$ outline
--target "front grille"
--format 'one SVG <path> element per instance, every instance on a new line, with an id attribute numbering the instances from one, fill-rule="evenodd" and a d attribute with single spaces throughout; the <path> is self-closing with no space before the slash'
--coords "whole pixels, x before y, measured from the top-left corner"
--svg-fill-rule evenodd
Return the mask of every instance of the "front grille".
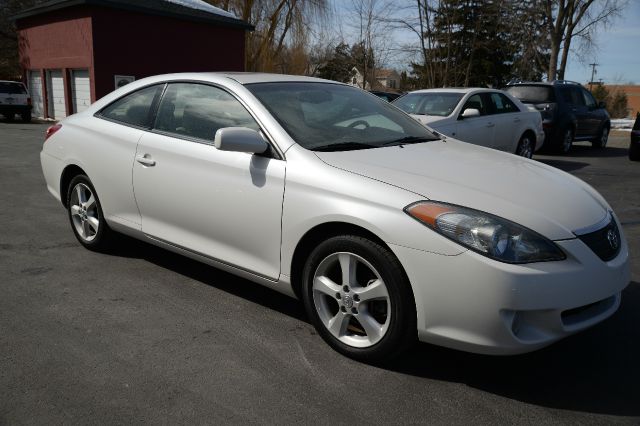
<path id="1" fill-rule="evenodd" d="M 606 226 L 596 231 L 578 236 L 578 238 L 586 244 L 598 257 L 604 261 L 608 261 L 616 257 L 620 250 L 622 243 L 620 236 L 619 230 L 614 219 L 612 217 L 610 221 Z"/>
<path id="2" fill-rule="evenodd" d="M 597 316 L 609 310 L 616 302 L 616 296 L 612 296 L 606 299 L 587 305 L 564 311 L 561 313 L 561 317 L 564 324 L 569 326 L 581 323 Z"/>

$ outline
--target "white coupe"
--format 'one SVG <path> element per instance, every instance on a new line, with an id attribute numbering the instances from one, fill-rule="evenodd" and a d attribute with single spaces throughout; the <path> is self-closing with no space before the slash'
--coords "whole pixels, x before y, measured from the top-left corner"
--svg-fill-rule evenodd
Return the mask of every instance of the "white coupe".
<path id="1" fill-rule="evenodd" d="M 466 142 L 512 153 L 528 158 L 532 157 L 533 153 L 541 147 L 544 141 L 544 134 L 541 115 L 538 110 L 530 109 L 514 97 L 502 91 L 490 89 L 471 88 L 459 89 L 431 89 L 415 91 L 393 101 L 394 105 L 411 115 L 420 122 L 441 134 Z"/>
<path id="2" fill-rule="evenodd" d="M 628 248 L 618 220 L 607 202 L 589 185 L 556 169 L 525 158 L 434 136 L 428 129 L 387 102 L 357 88 L 320 79 L 279 75 L 232 73 L 196 73 L 157 76 L 136 81 L 106 96 L 84 111 L 69 117 L 48 129 L 40 160 L 48 189 L 67 209 L 72 231 L 83 246 L 96 250 L 107 250 L 116 233 L 124 233 L 234 273 L 302 300 L 310 320 L 331 347 L 358 360 L 381 360 L 400 353 L 417 340 L 480 353 L 511 354 L 534 350 L 602 321 L 616 311 L 630 277 Z"/>

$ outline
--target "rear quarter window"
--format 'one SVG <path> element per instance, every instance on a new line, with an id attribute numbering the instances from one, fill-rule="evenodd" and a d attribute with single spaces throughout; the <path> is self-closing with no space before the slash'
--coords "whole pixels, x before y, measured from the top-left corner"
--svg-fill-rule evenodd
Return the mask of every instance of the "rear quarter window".
<path id="1" fill-rule="evenodd" d="M 164 85 L 162 84 L 144 88 L 124 96 L 105 107 L 98 115 L 109 120 L 129 125 L 140 127 L 150 127 L 151 113 L 151 108 L 160 91 Z"/>

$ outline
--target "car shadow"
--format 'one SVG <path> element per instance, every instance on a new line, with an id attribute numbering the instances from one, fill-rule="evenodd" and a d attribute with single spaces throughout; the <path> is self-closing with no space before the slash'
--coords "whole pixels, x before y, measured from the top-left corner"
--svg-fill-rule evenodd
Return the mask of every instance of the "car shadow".
<path id="1" fill-rule="evenodd" d="M 640 283 L 632 282 L 624 292 L 621 307 L 615 315 L 591 329 L 570 337 L 541 350 L 527 354 L 514 356 L 483 356 L 422 344 L 390 366 L 392 370 L 406 374 L 438 380 L 459 382 L 478 389 L 508 398 L 544 407 L 612 415 L 629 416 L 640 416 L 640 393 L 636 390 L 640 379 L 638 364 L 640 357 L 640 333 L 636 325 L 640 320 Z"/>
<path id="2" fill-rule="evenodd" d="M 574 143 L 569 153 L 562 156 L 569 158 L 574 157 L 593 158 L 597 158 L 599 157 L 604 158 L 621 157 L 628 156 L 628 147 L 613 147 L 609 146 L 604 149 L 595 149 L 589 144 L 584 144 Z"/>
<path id="3" fill-rule="evenodd" d="M 477 389 L 514 400 L 545 407 L 594 413 L 627 416 L 640 416 L 640 393 L 636 390 L 640 379 L 640 332 L 637 326 L 640 322 L 640 283 L 634 282 L 624 291 L 620 309 L 614 316 L 591 329 L 570 337 L 536 352 L 514 356 L 486 356 L 457 351 L 428 344 L 420 343 L 404 356 L 379 366 L 388 371 L 428 379 L 462 383 Z M 122 237 L 122 241 L 110 251 L 110 255 L 144 259 L 154 264 L 304 322 L 310 323 L 300 302 L 262 286 L 207 265 L 138 240 Z"/>
<path id="4" fill-rule="evenodd" d="M 287 296 L 266 287 L 195 260 L 139 240 L 122 235 L 118 235 L 116 243 L 104 254 L 113 256 L 143 259 L 160 267 L 180 274 L 184 276 L 210 286 L 284 314 L 299 320 L 308 322 L 301 303 Z"/>
<path id="5" fill-rule="evenodd" d="M 589 166 L 589 164 L 584 162 L 572 161 L 563 160 L 547 159 L 536 159 L 537 161 L 559 169 L 568 172 L 578 170 L 583 168 Z"/>

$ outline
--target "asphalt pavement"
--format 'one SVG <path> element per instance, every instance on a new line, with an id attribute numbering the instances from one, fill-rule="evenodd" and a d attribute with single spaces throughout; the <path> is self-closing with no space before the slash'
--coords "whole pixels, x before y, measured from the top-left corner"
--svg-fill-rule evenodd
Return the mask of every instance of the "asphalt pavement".
<path id="1" fill-rule="evenodd" d="M 109 255 L 87 251 L 74 239 L 64 208 L 47 192 L 38 160 L 46 124 L 0 123 L 0 425 L 43 424 L 238 424 L 243 423 L 290 424 L 640 424 L 640 165 L 627 159 L 628 134 L 614 135 L 606 151 L 595 151 L 580 143 L 569 156 L 535 156 L 539 160 L 567 171 L 587 181 L 603 194 L 618 214 L 631 247 L 633 283 L 624 291 L 621 308 L 612 318 L 587 331 L 531 354 L 508 357 L 481 356 L 420 344 L 408 355 L 383 367 L 357 363 L 334 352 L 318 337 L 298 302 L 260 286 L 145 243 L 126 239 Z"/>

